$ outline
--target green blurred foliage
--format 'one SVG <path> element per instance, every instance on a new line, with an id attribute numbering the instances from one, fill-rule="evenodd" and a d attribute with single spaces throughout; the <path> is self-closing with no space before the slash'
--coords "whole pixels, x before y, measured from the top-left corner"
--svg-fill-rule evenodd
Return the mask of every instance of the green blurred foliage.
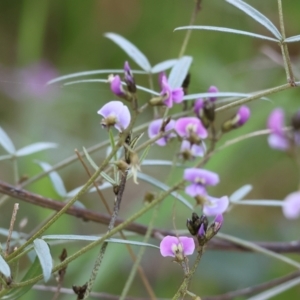
<path id="1" fill-rule="evenodd" d="M 73 149 L 87 147 L 107 139 L 106 132 L 101 130 L 96 112 L 104 103 L 115 98 L 106 84 L 85 84 L 69 86 L 57 85 L 55 96 L 50 99 L 42 97 L 35 98 L 22 95 L 17 98 L 11 96 L 11 91 L 18 91 L 24 85 L 15 77 L 6 76 L 38 62 L 47 61 L 60 75 L 87 70 L 122 68 L 124 61 L 128 59 L 125 53 L 109 40 L 103 37 L 104 32 L 116 32 L 132 42 L 149 58 L 152 65 L 164 60 L 177 57 L 186 31 L 173 32 L 174 28 L 188 24 L 195 1 L 103 0 L 68 0 L 62 1 L 12 0 L 0 2 L 0 69 L 0 125 L 10 136 L 17 148 L 39 141 L 50 141 L 60 144 L 59 148 L 19 159 L 20 175 L 33 176 L 41 171 L 33 160 L 42 160 L 54 164 L 73 154 Z M 284 68 L 274 61 L 280 56 L 280 48 L 274 43 L 225 33 L 202 31 L 193 31 L 186 53 L 194 57 L 191 73 L 190 93 L 205 92 L 210 85 L 216 85 L 221 91 L 252 92 L 277 86 L 286 83 Z M 214 196 L 229 195 L 241 186 L 248 183 L 254 186 L 249 199 L 282 199 L 289 193 L 296 190 L 298 185 L 298 171 L 294 162 L 283 153 L 272 150 L 268 147 L 265 135 L 244 141 L 216 154 L 206 167 L 220 174 L 221 182 L 219 186 L 210 190 Z M 254 254 L 215 252 L 206 253 L 198 271 L 192 282 L 191 291 L 201 295 L 216 294 L 260 283 L 285 274 L 292 269 L 279 262 Z M 299 221 L 286 221 L 278 208 L 251 208 L 244 206 L 236 208 L 226 216 L 223 231 L 246 239 L 287 241 L 299 238 Z M 269 35 L 263 27 L 235 8 L 220 0 L 203 1 L 196 24 L 229 27 Z M 169 259 L 162 258 L 156 250 L 146 250 L 142 265 L 158 297 L 171 297 L 177 289 L 182 279 L 181 269 Z M 103 264 L 94 290 L 120 295 L 132 262 L 124 245 L 110 245 Z M 228 139 L 253 131 L 265 128 L 267 116 L 277 106 L 283 106 L 287 114 L 287 120 L 299 107 L 299 89 L 292 89 L 269 97 L 270 101 L 259 100 L 250 104 L 252 115 L 250 121 L 241 129 L 227 134 Z M 46 234 L 98 234 L 105 231 L 106 227 L 64 216 Z M 95 249 L 68 266 L 64 286 L 79 285 L 87 281 L 98 249 Z M 155 226 L 173 229 L 172 216 L 176 211 L 176 228 L 184 228 L 185 221 L 190 212 L 170 197 L 162 205 Z M 125 195 L 120 215 L 125 218 L 141 206 L 145 190 L 153 191 L 152 187 L 141 182 L 138 187 L 129 182 Z M 28 225 L 22 230 L 28 233 L 51 214 L 49 210 L 37 208 L 21 202 L 17 221 L 28 217 Z M 300 33 L 299 13 L 300 1 L 285 0 L 283 4 L 287 37 Z M 68 191 L 84 183 L 87 177 L 80 164 L 75 163 L 59 171 Z M 247 1 L 270 18 L 279 27 L 276 1 Z M 182 177 L 182 169 L 175 169 L 169 177 L 169 168 L 143 167 L 144 172 L 161 179 L 167 177 L 169 183 Z M 48 197 L 59 199 L 47 177 L 27 188 L 32 191 Z M 156 145 L 151 148 L 149 157 L 170 159 L 170 151 L 177 152 L 178 143 L 173 142 L 164 154 Z M 15 199 L 10 199 L 1 209 L 1 227 L 7 228 Z M 99 211 L 105 211 L 95 194 L 80 199 L 86 207 Z M 11 162 L 0 162 L 0 178 L 9 182 L 13 180 Z M 292 43 L 289 47 L 296 75 L 300 73 L 299 62 L 299 43 Z M 21 299 L 52 299 L 52 292 L 32 290 Z M 300 293 L 299 286 L 272 299 L 298 299 Z M 136 296 L 147 296 L 140 279 L 136 279 L 130 293 Z M 66 247 L 70 255 L 81 247 L 83 243 L 72 243 Z M 52 246 L 51 251 L 56 262 L 63 246 Z M 139 84 L 148 86 L 147 77 L 135 76 Z M 152 119 L 149 113 L 138 120 L 139 125 Z M 105 151 L 92 155 L 98 163 L 105 155 Z M 219 115 L 222 121 L 234 114 L 233 110 Z M 150 213 L 138 220 L 146 225 L 151 217 Z M 104 193 L 109 202 L 114 201 L 110 190 Z M 150 99 L 148 95 L 142 93 L 140 101 L 144 103 Z M 25 258 L 21 265 L 23 273 L 29 264 Z M 59 299 L 74 299 L 74 295 L 61 295 Z M 136 65 L 130 60 L 132 68 L 137 69 Z M 48 284 L 56 285 L 54 278 Z M 107 78 L 103 75 L 96 78 Z"/>

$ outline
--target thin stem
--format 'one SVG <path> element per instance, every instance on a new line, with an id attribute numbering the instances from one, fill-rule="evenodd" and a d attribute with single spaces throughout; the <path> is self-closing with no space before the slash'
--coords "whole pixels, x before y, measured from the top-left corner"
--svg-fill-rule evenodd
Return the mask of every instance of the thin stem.
<path id="1" fill-rule="evenodd" d="M 279 17 L 280 31 L 282 36 L 282 40 L 280 44 L 283 60 L 287 78 L 287 82 L 292 86 L 296 86 L 295 82 L 295 78 L 293 74 L 290 58 L 288 48 L 286 43 L 284 42 L 286 37 L 285 34 L 284 22 L 283 17 L 282 3 L 281 0 L 278 0 L 278 7 Z"/>
<path id="2" fill-rule="evenodd" d="M 15 203 L 14 206 L 11 219 L 8 235 L 6 243 L 6 247 L 5 256 L 7 256 L 9 252 L 10 247 L 10 243 L 13 230 L 15 221 L 16 220 L 16 216 L 19 208 L 19 203 Z"/>
<path id="3" fill-rule="evenodd" d="M 13 167 L 14 181 L 15 185 L 18 185 L 19 181 L 19 176 L 18 163 L 17 156 L 13 156 L 12 159 Z"/>
<path id="4" fill-rule="evenodd" d="M 179 58 L 183 56 L 186 50 L 188 43 L 189 42 L 192 31 L 191 29 L 190 29 L 186 31 L 185 37 L 179 53 Z M 195 6 L 193 11 L 192 14 L 190 21 L 189 26 L 192 26 L 195 22 L 197 15 L 201 8 L 201 0 L 196 0 L 195 2 Z"/>

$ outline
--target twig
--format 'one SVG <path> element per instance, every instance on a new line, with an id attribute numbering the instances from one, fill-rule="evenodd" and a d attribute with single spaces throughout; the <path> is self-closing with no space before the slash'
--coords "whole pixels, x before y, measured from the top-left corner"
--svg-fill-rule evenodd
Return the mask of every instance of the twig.
<path id="1" fill-rule="evenodd" d="M 17 212 L 19 208 L 19 203 L 15 203 L 14 206 L 11 219 L 9 230 L 7 238 L 6 247 L 5 256 L 7 256 L 9 254 L 10 244 L 12 234 L 14 226 L 14 225 L 16 218 Z"/>

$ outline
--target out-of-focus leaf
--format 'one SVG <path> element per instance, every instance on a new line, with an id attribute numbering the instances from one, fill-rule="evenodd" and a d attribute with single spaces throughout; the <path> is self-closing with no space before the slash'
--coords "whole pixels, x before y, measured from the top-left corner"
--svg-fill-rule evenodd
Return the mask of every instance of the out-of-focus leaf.
<path id="1" fill-rule="evenodd" d="M 123 37 L 117 34 L 113 33 L 106 33 L 105 36 L 106 37 L 110 39 L 114 42 L 128 54 L 128 56 L 132 58 L 144 71 L 151 72 L 151 66 L 146 56 L 134 45 L 133 44 Z"/>
<path id="2" fill-rule="evenodd" d="M 46 142 L 38 142 L 24 147 L 16 151 L 16 155 L 18 156 L 22 156 L 29 155 L 33 153 L 35 153 L 44 150 L 52 148 L 56 148 L 58 145 L 54 143 Z"/>
<path id="3" fill-rule="evenodd" d="M 109 74 L 124 73 L 124 69 L 108 69 L 104 70 L 101 70 L 85 71 L 74 73 L 73 73 L 55 78 L 47 82 L 47 85 L 50 85 L 54 83 L 66 80 L 73 78 L 84 76 L 88 76 L 100 74 Z M 135 74 L 147 74 L 147 72 L 139 70 L 132 70 L 132 73 Z"/>
<path id="4" fill-rule="evenodd" d="M 50 278 L 53 266 L 52 258 L 48 244 L 42 239 L 35 239 L 33 242 L 34 246 L 34 250 L 36 251 L 38 257 L 43 271 L 44 281 L 47 282 Z"/>
<path id="5" fill-rule="evenodd" d="M 66 197 L 67 196 L 67 192 L 63 182 L 61 178 L 57 172 L 55 171 L 51 171 L 49 174 L 50 179 L 56 192 L 62 197 Z M 49 164 L 45 162 L 40 161 L 36 161 L 46 173 L 47 172 L 50 170 L 52 170 L 52 166 Z"/>
<path id="6" fill-rule="evenodd" d="M 231 202 L 237 202 L 243 199 L 252 189 L 253 188 L 252 185 L 248 184 L 246 185 L 245 185 L 240 188 L 233 193 L 232 194 L 229 198 Z"/>
<path id="7" fill-rule="evenodd" d="M 248 4 L 240 0 L 226 0 L 226 1 L 244 12 L 252 18 L 258 22 L 271 32 L 278 40 L 279 40 L 283 39 L 280 33 L 274 24 L 264 15 L 254 8 Z"/>
<path id="8" fill-rule="evenodd" d="M 17 289 L 12 289 L 12 291 L 6 295 L 2 296 L 1 300 L 11 300 L 22 299 L 21 297 L 26 293 L 32 288 L 33 284 L 31 285 L 27 285 L 21 288 Z M 42 270 L 38 259 L 36 256 L 36 258 L 23 278 L 21 282 L 23 282 L 33 278 L 39 275 L 41 272 Z"/>
<path id="9" fill-rule="evenodd" d="M 151 73 L 158 73 L 166 70 L 172 67 L 177 63 L 178 59 L 169 59 L 171 60 L 167 60 L 159 63 L 152 67 Z"/>
<path id="10" fill-rule="evenodd" d="M 207 93 L 202 93 L 192 94 L 184 96 L 183 100 L 193 100 L 199 98 L 216 97 L 249 97 L 253 95 L 245 93 L 227 92 L 209 93 L 205 92 Z"/>
<path id="11" fill-rule="evenodd" d="M 11 275 L 10 267 L 9 266 L 2 256 L 0 254 L 0 273 L 1 273 L 6 277 L 10 277 Z"/>
<path id="12" fill-rule="evenodd" d="M 300 277 L 298 277 L 288 281 L 275 286 L 265 291 L 247 299 L 248 300 L 266 300 L 271 298 L 299 284 L 300 284 Z"/>
<path id="13" fill-rule="evenodd" d="M 138 179 L 140 179 L 149 183 L 161 189 L 162 190 L 166 191 L 170 189 L 170 187 L 161 182 L 154 178 L 146 174 L 139 172 L 137 174 Z M 177 192 L 172 192 L 171 194 L 173 197 L 181 202 L 190 209 L 193 210 L 193 206 L 183 197 Z"/>
<path id="14" fill-rule="evenodd" d="M 78 193 L 83 187 L 84 186 L 80 186 L 68 192 L 67 195 L 69 197 L 73 197 L 78 194 Z M 106 182 L 105 182 L 97 187 L 101 190 L 103 190 L 109 188 L 111 188 L 112 185 L 110 183 Z M 95 192 L 97 191 L 95 187 L 92 187 L 88 192 L 90 193 Z"/>
<path id="15" fill-rule="evenodd" d="M 97 165 L 93 160 L 87 151 L 85 147 L 83 147 L 83 151 L 86 157 L 90 164 L 94 169 L 96 171 L 98 170 L 98 166 Z"/>
<path id="16" fill-rule="evenodd" d="M 112 185 L 115 186 L 113 185 L 117 185 L 116 181 L 113 179 L 107 174 L 103 172 L 101 172 L 100 175 L 108 182 Z"/>
<path id="17" fill-rule="evenodd" d="M 41 237 L 44 240 L 63 240 L 82 241 L 94 241 L 98 240 L 102 237 L 100 236 L 96 236 L 78 235 L 49 235 Z M 139 246 L 143 246 L 157 248 L 159 249 L 159 247 L 155 245 L 147 243 L 136 241 L 126 240 L 122 239 L 110 238 L 105 240 L 106 242 L 113 243 L 127 244 Z"/>
<path id="18" fill-rule="evenodd" d="M 239 205 L 257 206 L 267 206 L 278 207 L 282 207 L 284 203 L 282 200 L 264 199 L 247 200 L 249 199 L 240 201 L 233 202 L 232 200 L 232 204 Z"/>
<path id="19" fill-rule="evenodd" d="M 238 30 L 230 28 L 213 26 L 181 26 L 183 27 L 178 27 L 174 30 L 187 30 L 191 29 L 200 30 L 207 30 L 216 31 L 225 32 L 243 35 L 249 36 L 257 38 L 271 41 L 278 42 L 278 39 L 276 39 L 266 36 L 245 31 Z"/>
<path id="20" fill-rule="evenodd" d="M 12 157 L 12 155 L 2 155 L 4 156 L 0 156 L 0 161 L 3 160 L 11 159 Z"/>
<path id="21" fill-rule="evenodd" d="M 15 153 L 15 149 L 14 145 L 9 137 L 4 130 L 0 127 L 0 143 L 2 146 L 8 153 L 13 154 Z"/>
<path id="22" fill-rule="evenodd" d="M 293 36 L 285 39 L 284 42 L 291 43 L 292 42 L 296 42 L 300 41 L 300 35 L 295 35 L 297 36 Z"/>
<path id="23" fill-rule="evenodd" d="M 171 70 L 171 71 L 168 78 L 168 82 L 172 89 L 173 88 L 177 88 L 181 87 L 182 84 L 187 75 L 190 68 L 190 66 L 192 62 L 192 57 L 188 56 L 183 56 L 178 60 Z"/>

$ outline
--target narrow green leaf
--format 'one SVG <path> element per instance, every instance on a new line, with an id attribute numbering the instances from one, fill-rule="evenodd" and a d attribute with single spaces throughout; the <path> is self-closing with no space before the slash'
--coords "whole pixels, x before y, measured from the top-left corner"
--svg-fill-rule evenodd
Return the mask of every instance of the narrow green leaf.
<path id="1" fill-rule="evenodd" d="M 1 300 L 9 300 L 24 299 L 23 295 L 25 294 L 32 288 L 33 284 L 31 285 L 27 285 L 21 288 L 17 289 L 12 289 L 11 292 L 6 295 L 2 296 Z M 21 282 L 24 282 L 35 277 L 39 275 L 42 271 L 38 258 L 36 256 L 36 258 L 23 278 Z"/>
<path id="2" fill-rule="evenodd" d="M 252 189 L 253 188 L 252 185 L 248 184 L 246 185 L 245 185 L 240 188 L 233 193 L 232 194 L 229 198 L 231 202 L 237 202 L 243 199 Z"/>
<path id="3" fill-rule="evenodd" d="M 172 166 L 176 165 L 178 167 L 187 167 L 179 163 L 174 164 L 174 162 L 173 161 L 161 160 L 152 159 L 150 160 L 144 160 L 142 164 L 142 165 L 151 166 Z"/>
<path id="4" fill-rule="evenodd" d="M 115 186 L 113 185 L 117 185 L 116 181 L 113 179 L 107 174 L 103 172 L 101 172 L 100 175 L 108 182 L 112 185 Z"/>
<path id="5" fill-rule="evenodd" d="M 169 59 L 171 60 L 167 60 L 159 63 L 152 67 L 151 73 L 158 73 L 166 70 L 172 67 L 177 63 L 178 59 Z"/>
<path id="6" fill-rule="evenodd" d="M 278 40 L 282 40 L 282 36 L 274 24 L 264 15 L 254 8 L 248 4 L 240 0 L 226 0 L 226 1 L 244 12 L 252 18 L 258 22 L 271 32 Z"/>
<path id="7" fill-rule="evenodd" d="M 96 171 L 98 170 L 98 166 L 97 165 L 93 160 L 89 154 L 85 147 L 83 147 L 83 151 L 86 157 L 90 164 L 94 169 Z"/>
<path id="8" fill-rule="evenodd" d="M 136 64 L 140 66 L 144 71 L 151 72 L 151 66 L 146 56 L 134 45 L 126 39 L 120 35 L 113 33 L 106 33 L 105 36 L 106 37 L 110 39 L 114 42 L 128 54 L 128 56 L 132 58 L 136 63 Z"/>
<path id="9" fill-rule="evenodd" d="M 173 88 L 177 88 L 181 87 L 184 80 L 189 71 L 192 61 L 192 57 L 188 56 L 183 56 L 178 60 L 171 70 L 171 71 L 168 78 L 168 82 L 172 89 Z"/>
<path id="10" fill-rule="evenodd" d="M 248 97 L 252 96 L 252 94 L 246 93 L 227 92 L 209 93 L 205 92 L 207 93 L 202 93 L 192 94 L 184 96 L 183 100 L 194 100 L 198 98 L 216 97 L 220 98 L 223 97 L 233 97 L 237 98 L 244 97 Z"/>
<path id="11" fill-rule="evenodd" d="M 161 189 L 162 190 L 166 191 L 170 189 L 170 187 L 154 178 L 146 174 L 139 172 L 138 171 L 137 178 L 147 182 Z M 173 197 L 181 202 L 187 207 L 192 210 L 194 209 L 192 205 L 182 196 L 177 192 L 172 192 L 171 194 Z"/>
<path id="12" fill-rule="evenodd" d="M 293 36 L 285 39 L 284 42 L 289 43 L 296 42 L 300 41 L 300 35 L 295 35 L 297 36 Z"/>
<path id="13" fill-rule="evenodd" d="M 223 27 L 209 26 L 182 26 L 184 27 L 179 27 L 174 30 L 187 30 L 191 29 L 200 30 L 207 30 L 216 31 L 225 32 L 243 35 L 249 36 L 261 39 L 277 42 L 280 40 L 276 39 L 266 36 L 245 31 L 238 30 L 230 28 Z"/>
<path id="14" fill-rule="evenodd" d="M 148 153 L 150 149 L 150 145 L 146 147 L 143 152 L 141 156 L 140 157 L 140 164 L 142 165 L 144 161 L 144 160 L 148 154 Z"/>
<path id="15" fill-rule="evenodd" d="M 3 160 L 8 160 L 12 158 L 12 155 L 2 155 L 4 156 L 0 156 L 0 161 Z"/>
<path id="16" fill-rule="evenodd" d="M 56 171 L 52 171 L 49 173 L 49 177 L 55 190 L 61 197 L 65 197 L 67 196 L 67 192 L 65 187 L 63 181 L 59 175 Z M 40 161 L 36 161 L 37 165 L 38 163 L 42 169 L 46 172 L 52 170 L 52 166 L 49 164 L 45 162 Z"/>
<path id="17" fill-rule="evenodd" d="M 15 148 L 13 143 L 9 137 L 4 130 L 0 127 L 0 144 L 8 153 L 13 154 L 15 153 Z"/>
<path id="18" fill-rule="evenodd" d="M 250 200 L 246 199 L 248 200 L 236 201 L 237 202 L 232 202 L 232 204 L 239 205 L 257 206 L 263 206 L 282 207 L 284 203 L 282 200 L 261 199 Z"/>
<path id="19" fill-rule="evenodd" d="M 1 254 L 0 257 L 0 273 L 2 273 L 6 278 L 7 276 L 7 278 L 11 276 L 11 273 L 10 268 L 6 261 L 5 260 L 2 256 Z"/>
<path id="20" fill-rule="evenodd" d="M 248 300 L 266 300 L 271 298 L 295 286 L 300 284 L 300 277 L 298 277 L 285 282 L 280 284 L 254 296 L 247 299 Z"/>
<path id="21" fill-rule="evenodd" d="M 38 142 L 24 147 L 16 151 L 16 155 L 19 156 L 24 156 L 28 155 L 44 150 L 52 148 L 56 148 L 58 145 L 54 143 L 46 142 Z"/>
<path id="22" fill-rule="evenodd" d="M 34 247 L 34 249 L 37 254 L 38 257 L 43 271 L 44 281 L 47 282 L 50 278 L 53 266 L 52 258 L 48 244 L 43 240 L 41 239 L 36 239 L 33 241 Z"/>
<path id="23" fill-rule="evenodd" d="M 111 74 L 124 73 L 124 69 L 107 69 L 105 70 L 101 70 L 85 71 L 73 73 L 55 78 L 47 82 L 47 85 L 51 85 L 51 84 L 66 80 L 73 78 L 84 76 L 88 76 L 102 74 Z M 139 70 L 132 70 L 132 73 L 135 74 L 148 74 L 147 72 Z"/>

